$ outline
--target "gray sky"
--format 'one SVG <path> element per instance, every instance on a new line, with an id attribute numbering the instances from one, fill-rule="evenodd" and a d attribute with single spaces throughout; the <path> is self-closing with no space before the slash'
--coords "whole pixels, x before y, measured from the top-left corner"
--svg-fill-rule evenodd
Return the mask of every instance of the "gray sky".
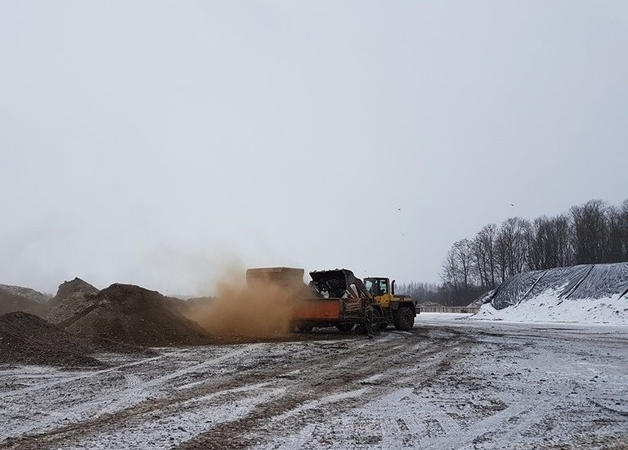
<path id="1" fill-rule="evenodd" d="M 63 281 L 78 276 L 101 288 L 115 282 L 130 282 L 165 292 L 198 293 L 211 284 L 227 262 L 247 266 L 292 265 L 312 270 L 347 266 L 359 275 L 386 275 L 401 281 L 438 281 L 444 255 L 455 240 L 473 236 L 483 226 L 517 215 L 526 218 L 559 213 L 595 197 L 616 205 L 628 197 L 628 3 L 624 1 L 266 1 L 0 1 L 0 283 L 24 285 L 51 292 Z"/>

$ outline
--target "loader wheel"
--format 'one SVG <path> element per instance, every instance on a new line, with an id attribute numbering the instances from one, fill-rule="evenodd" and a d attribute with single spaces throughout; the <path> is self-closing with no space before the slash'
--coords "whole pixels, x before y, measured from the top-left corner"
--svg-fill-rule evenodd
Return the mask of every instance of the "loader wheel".
<path id="1" fill-rule="evenodd" d="M 337 324 L 336 327 L 341 333 L 347 333 L 353 330 L 354 324 L 352 323 L 340 323 L 342 324 Z"/>
<path id="2" fill-rule="evenodd" d="M 397 312 L 394 317 L 394 325 L 397 330 L 401 330 L 406 331 L 411 329 L 414 324 L 415 316 L 410 308 L 406 307 L 401 307 Z"/>

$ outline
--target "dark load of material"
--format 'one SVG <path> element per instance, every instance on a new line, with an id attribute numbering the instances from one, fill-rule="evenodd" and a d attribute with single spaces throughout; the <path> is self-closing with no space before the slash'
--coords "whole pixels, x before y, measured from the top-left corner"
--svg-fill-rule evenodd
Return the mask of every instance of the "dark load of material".
<path id="1" fill-rule="evenodd" d="M 340 331 L 350 331 L 355 324 L 362 324 L 366 321 L 365 309 L 368 305 L 374 303 L 372 296 L 368 293 L 360 279 L 356 278 L 350 270 L 343 269 L 309 272 L 312 279 L 309 285 L 311 290 L 309 296 L 298 299 L 293 308 L 293 319 L 299 329 L 306 331 L 314 327 L 336 326 Z"/>

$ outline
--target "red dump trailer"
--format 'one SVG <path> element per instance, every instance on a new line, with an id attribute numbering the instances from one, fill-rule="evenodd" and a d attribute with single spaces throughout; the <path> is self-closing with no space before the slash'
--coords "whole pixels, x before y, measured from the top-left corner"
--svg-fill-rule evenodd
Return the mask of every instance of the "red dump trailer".
<path id="1" fill-rule="evenodd" d="M 281 267 L 251 269 L 247 270 L 247 283 L 252 287 L 257 283 L 272 283 L 286 289 L 290 294 L 290 304 L 292 321 L 295 328 L 302 331 L 308 331 L 315 327 L 325 327 L 334 326 L 343 331 L 349 331 L 357 324 L 363 324 L 366 318 L 365 313 L 365 307 L 369 304 L 377 305 L 361 280 L 354 275 L 349 269 L 339 269 L 310 272 L 311 282 L 307 285 L 303 282 L 304 270 L 295 268 Z"/>

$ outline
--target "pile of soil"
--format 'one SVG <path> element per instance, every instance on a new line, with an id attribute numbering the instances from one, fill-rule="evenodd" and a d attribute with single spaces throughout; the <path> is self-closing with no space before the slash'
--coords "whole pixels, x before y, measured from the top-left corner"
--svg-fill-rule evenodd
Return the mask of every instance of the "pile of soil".
<path id="1" fill-rule="evenodd" d="M 33 289 L 25 287 L 20 286 L 8 285 L 0 284 L 0 290 L 10 291 L 16 294 L 41 304 L 46 304 L 51 300 L 51 296 L 42 293 Z"/>
<path id="2" fill-rule="evenodd" d="M 102 353 L 142 354 L 148 356 L 156 356 L 157 352 L 137 346 L 122 343 L 108 339 L 95 337 L 82 337 L 71 334 L 37 316 L 22 312 L 12 312 L 0 316 L 0 364 L 17 364 L 46 365 L 75 368 L 82 367 L 106 367 L 108 366 L 91 355 Z"/>
<path id="3" fill-rule="evenodd" d="M 199 311 L 208 311 L 216 300 L 212 297 L 194 297 L 186 300 L 175 298 L 171 298 L 178 312 L 182 314 L 185 317 L 197 323 L 201 324 L 198 319 L 199 317 Z"/>
<path id="4" fill-rule="evenodd" d="M 99 292 L 99 289 L 81 279 L 77 277 L 71 281 L 66 281 L 59 286 L 57 293 L 51 301 L 52 304 L 68 298 L 76 297 L 77 295 L 96 294 Z"/>
<path id="5" fill-rule="evenodd" d="M 42 294 L 30 289 L 14 286 L 0 285 L 0 314 L 3 314 L 16 311 L 21 311 L 40 316 L 45 316 L 47 309 L 47 304 L 35 300 L 34 298 L 46 297 Z M 38 297 L 34 294 L 38 294 L 42 297 Z"/>
<path id="6" fill-rule="evenodd" d="M 105 367 L 104 363 L 88 355 L 102 351 L 102 348 L 76 336 L 71 335 L 41 318 L 24 312 L 12 312 L 0 316 L 0 364 L 19 364 L 48 365 L 66 367 Z"/>
<path id="7" fill-rule="evenodd" d="M 114 284 L 92 296 L 94 304 L 75 319 L 64 323 L 66 330 L 77 335 L 92 336 L 114 340 L 130 344 L 152 347 L 191 345 L 201 345 L 211 343 L 211 339 L 197 323 L 185 317 L 182 313 L 184 301 L 166 297 L 155 291 L 151 291 L 134 285 Z"/>
<path id="8" fill-rule="evenodd" d="M 75 278 L 74 280 L 65 282 L 60 285 L 56 295 L 50 302 L 50 306 L 46 316 L 47 320 L 58 325 L 62 328 L 75 321 L 89 312 L 97 303 L 96 295 L 100 292 L 97 288 L 79 278 Z"/>
<path id="9" fill-rule="evenodd" d="M 210 296 L 205 296 L 203 297 L 193 297 L 186 300 L 180 302 L 181 309 L 180 307 L 181 312 L 185 315 L 193 314 L 193 312 L 202 309 L 206 309 L 210 307 L 215 302 L 215 298 Z"/>

